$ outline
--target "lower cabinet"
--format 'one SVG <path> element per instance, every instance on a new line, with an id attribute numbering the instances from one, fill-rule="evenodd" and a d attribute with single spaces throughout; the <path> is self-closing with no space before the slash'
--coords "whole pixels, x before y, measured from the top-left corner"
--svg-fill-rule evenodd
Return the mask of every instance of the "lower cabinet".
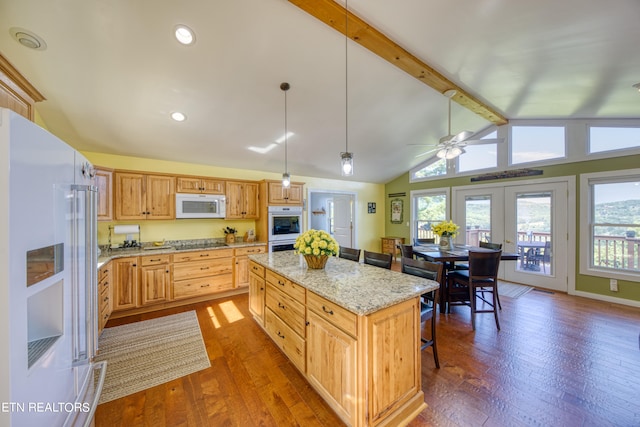
<path id="1" fill-rule="evenodd" d="M 206 295 L 226 290 L 233 289 L 233 273 L 234 269 L 233 258 L 233 249 L 219 249 L 189 252 L 173 255 L 173 296 L 175 300 Z"/>
<path id="2" fill-rule="evenodd" d="M 267 246 L 252 246 L 250 247 L 234 248 L 234 261 L 235 265 L 234 272 L 234 287 L 240 288 L 249 286 L 250 280 L 249 272 L 250 272 L 248 255 L 258 254 L 267 252 Z"/>
<path id="3" fill-rule="evenodd" d="M 265 269 L 264 267 L 250 260 L 249 265 L 249 308 L 255 319 L 260 325 L 264 325 L 265 296 L 266 292 Z"/>
<path id="4" fill-rule="evenodd" d="M 113 298 L 113 311 L 132 309 L 138 307 L 138 257 L 129 257 L 125 258 L 118 258 L 111 261 L 113 268 L 113 282 L 114 288 L 112 292 Z"/>
<path id="5" fill-rule="evenodd" d="M 140 257 L 141 268 L 140 269 L 140 304 L 143 306 L 157 303 L 166 302 L 171 300 L 171 272 L 170 255 L 157 255 L 153 256 L 146 256 Z"/>
<path id="6" fill-rule="evenodd" d="M 111 271 L 112 265 L 110 261 L 99 268 L 98 275 L 98 333 L 100 334 L 104 328 L 111 314 L 113 308 L 111 290 L 111 280 L 112 275 Z"/>
<path id="7" fill-rule="evenodd" d="M 358 315 L 285 278 L 267 267 L 263 274 L 258 270 L 263 267 L 251 262 L 249 305 L 254 317 L 276 344 L 348 426 L 382 426 L 405 425 L 425 408 L 424 395 L 421 389 L 420 326 L 419 297 L 384 308 L 365 316 Z"/>

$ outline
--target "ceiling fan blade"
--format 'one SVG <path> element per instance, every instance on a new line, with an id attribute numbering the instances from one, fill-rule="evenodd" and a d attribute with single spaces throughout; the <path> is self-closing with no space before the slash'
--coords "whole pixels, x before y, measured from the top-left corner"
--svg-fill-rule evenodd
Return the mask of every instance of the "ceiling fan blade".
<path id="1" fill-rule="evenodd" d="M 485 139 L 469 140 L 464 141 L 465 146 L 466 145 L 475 145 L 492 144 L 504 142 L 504 138 L 489 138 Z"/>
<path id="2" fill-rule="evenodd" d="M 433 149 L 426 151 L 415 156 L 416 158 L 421 157 L 427 155 L 428 155 L 437 151 L 441 148 L 438 147 L 434 147 Z"/>
<path id="3" fill-rule="evenodd" d="M 460 142 L 465 142 L 466 139 L 471 137 L 472 135 L 473 137 L 473 132 L 469 131 L 463 131 L 455 135 L 451 140 L 451 142 L 462 143 Z"/>

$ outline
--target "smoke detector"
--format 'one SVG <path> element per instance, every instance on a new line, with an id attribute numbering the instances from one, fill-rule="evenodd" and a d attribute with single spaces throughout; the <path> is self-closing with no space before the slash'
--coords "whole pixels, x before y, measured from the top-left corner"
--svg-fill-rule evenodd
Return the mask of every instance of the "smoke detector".
<path id="1" fill-rule="evenodd" d="M 11 35 L 17 42 L 26 47 L 31 49 L 38 50 L 45 50 L 47 46 L 46 42 L 40 37 L 34 33 L 28 30 L 22 28 L 16 27 L 12 27 L 9 31 Z"/>

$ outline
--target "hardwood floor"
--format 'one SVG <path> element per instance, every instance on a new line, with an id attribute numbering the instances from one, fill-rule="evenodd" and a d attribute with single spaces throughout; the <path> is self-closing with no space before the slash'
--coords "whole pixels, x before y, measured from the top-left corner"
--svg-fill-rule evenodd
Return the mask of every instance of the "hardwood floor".
<path id="1" fill-rule="evenodd" d="M 430 348 L 422 352 L 423 388 L 428 406 L 409 426 L 639 426 L 640 419 L 640 310 L 572 296 L 533 291 L 517 299 L 502 297 L 501 332 L 497 332 L 492 314 L 478 314 L 475 333 L 471 329 L 468 307 L 452 307 L 452 314 L 438 314 L 438 346 L 441 368 L 436 370 Z M 234 297 L 110 322 L 110 326 L 196 309 L 212 367 L 165 384 L 98 406 L 95 426 L 338 426 L 343 424 L 255 323 L 249 314 L 247 294 Z"/>

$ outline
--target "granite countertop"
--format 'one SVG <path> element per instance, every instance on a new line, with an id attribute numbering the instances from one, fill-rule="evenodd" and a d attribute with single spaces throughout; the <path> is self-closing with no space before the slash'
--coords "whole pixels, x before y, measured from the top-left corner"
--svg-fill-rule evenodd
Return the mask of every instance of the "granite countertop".
<path id="1" fill-rule="evenodd" d="M 440 287 L 439 282 L 336 257 L 330 257 L 325 268 L 320 270 L 308 269 L 304 258 L 293 251 L 284 251 L 264 254 L 249 255 L 250 259 L 280 274 L 286 278 L 358 315 L 367 315 L 396 304 L 410 299 Z"/>
<path id="2" fill-rule="evenodd" d="M 200 241 L 196 242 L 192 241 L 176 242 L 175 241 L 170 244 L 165 244 L 160 247 L 151 249 L 144 249 L 140 247 L 134 248 L 122 248 L 107 250 L 103 250 L 101 256 L 98 257 L 98 268 L 113 259 L 126 257 L 145 256 L 163 254 L 168 254 L 191 251 L 219 249 L 231 249 L 243 247 L 258 246 L 266 246 L 267 242 L 239 242 L 227 244 L 219 241 Z"/>

